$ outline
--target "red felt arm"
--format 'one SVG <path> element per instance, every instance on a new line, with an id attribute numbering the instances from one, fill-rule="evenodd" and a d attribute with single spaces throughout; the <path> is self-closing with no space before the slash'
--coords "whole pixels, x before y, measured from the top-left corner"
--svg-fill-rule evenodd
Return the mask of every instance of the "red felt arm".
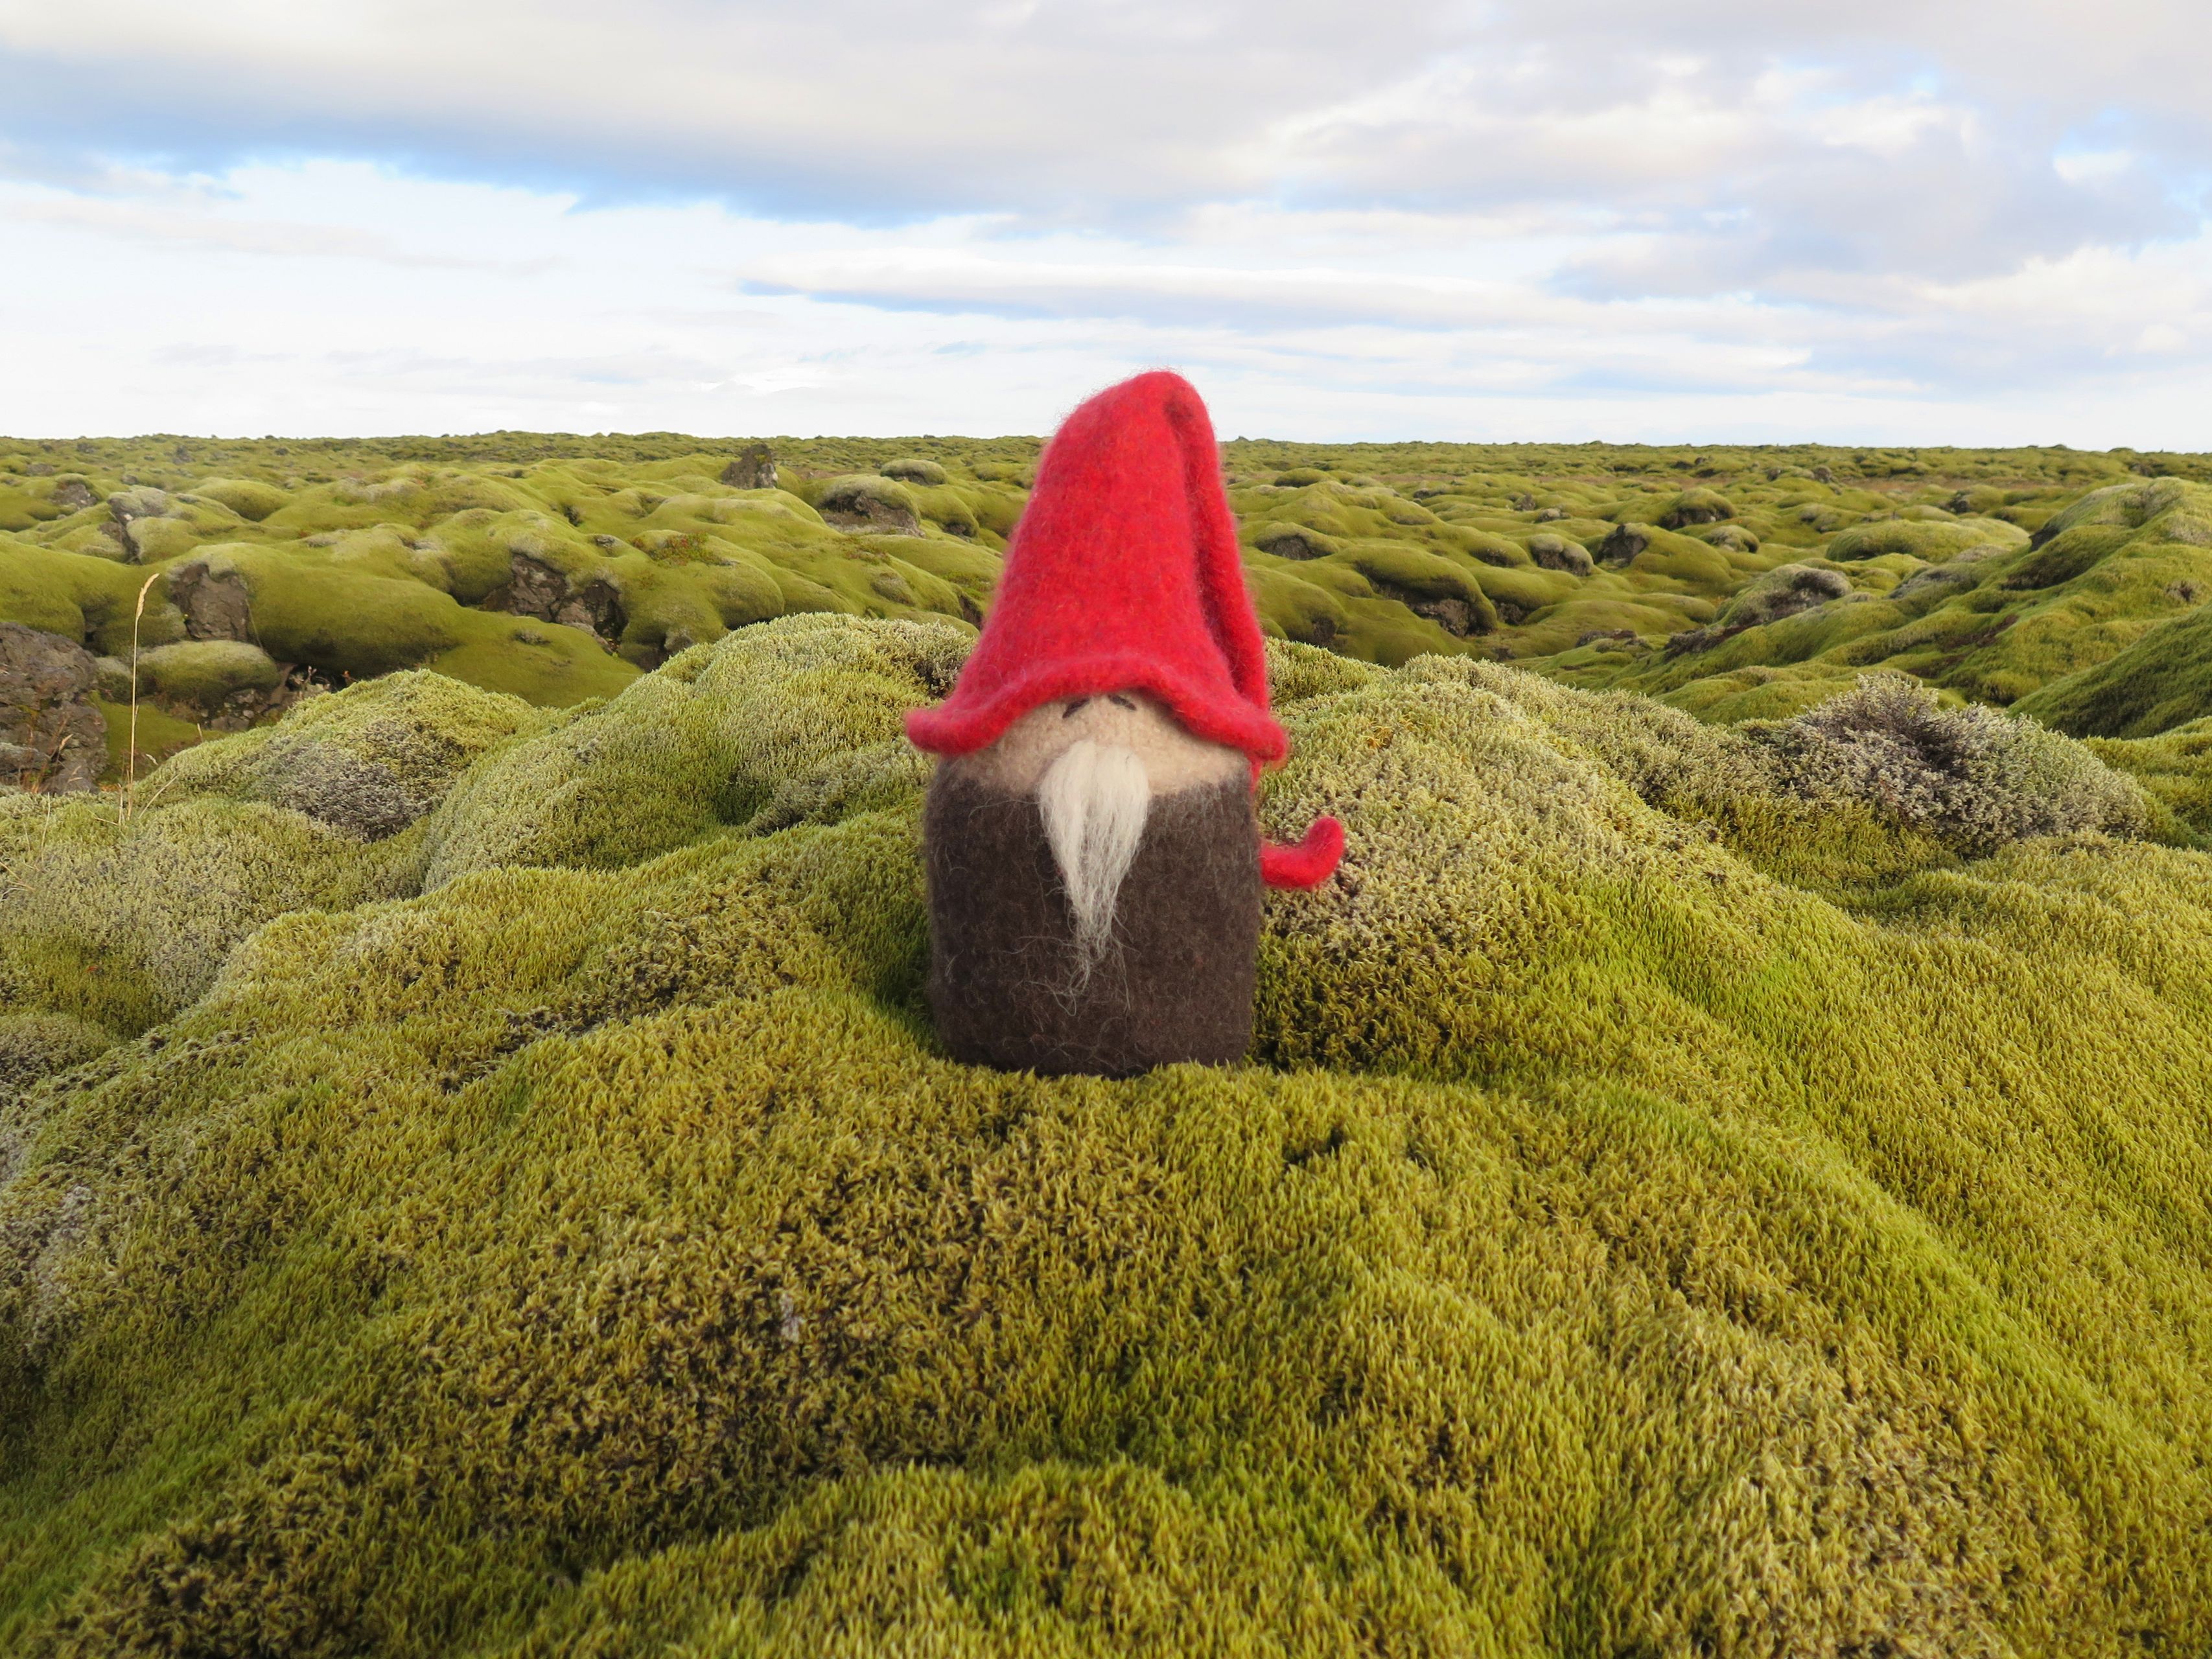
<path id="1" fill-rule="evenodd" d="M 1263 881 L 1270 886 L 1303 890 L 1316 887 L 1334 872 L 1345 847 L 1345 833 L 1339 820 L 1326 816 L 1316 821 L 1301 842 L 1292 847 L 1263 841 L 1261 854 L 1261 871 Z"/>

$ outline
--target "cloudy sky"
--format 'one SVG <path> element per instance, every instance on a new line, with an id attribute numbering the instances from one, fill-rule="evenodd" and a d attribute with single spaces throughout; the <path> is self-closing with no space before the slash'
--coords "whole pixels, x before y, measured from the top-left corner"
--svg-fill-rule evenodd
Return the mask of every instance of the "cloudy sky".
<path id="1" fill-rule="evenodd" d="M 1139 367 L 1173 364 L 1199 380 L 1224 434 L 1324 439 L 1795 440 L 2212 447 L 2212 6 L 2193 0 L 1856 0 L 1850 7 L 1646 0 L 0 0 L 0 430 L 21 434 L 678 429 L 713 434 L 1045 431 L 1084 392 Z"/>

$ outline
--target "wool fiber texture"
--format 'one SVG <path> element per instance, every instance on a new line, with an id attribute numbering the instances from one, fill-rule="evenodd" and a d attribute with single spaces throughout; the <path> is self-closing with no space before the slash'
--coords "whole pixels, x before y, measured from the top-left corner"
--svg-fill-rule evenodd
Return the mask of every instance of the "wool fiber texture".
<path id="1" fill-rule="evenodd" d="M 1030 712 L 1048 703 L 1116 693 L 1137 693 L 1159 702 L 1192 737 L 1243 752 L 1257 774 L 1288 754 L 1288 738 L 1271 712 L 1264 638 L 1246 579 L 1209 416 L 1196 391 L 1179 375 L 1157 370 L 1112 386 L 1085 402 L 1064 422 L 1041 460 L 1037 486 L 1018 526 L 989 619 L 949 697 L 908 715 L 907 732 L 916 746 L 950 757 L 987 749 Z M 1267 848 L 1261 869 L 1270 884 L 1310 888 L 1326 878 L 1342 849 L 1341 834 L 1318 823 L 1297 849 Z"/>
<path id="2" fill-rule="evenodd" d="M 1250 1045 L 1260 908 L 1259 838 L 1249 790 L 1242 780 L 1185 791 L 1155 800 L 1115 902 L 1111 934 L 1095 954 L 1084 937 L 1036 799 L 991 791 L 951 768 L 940 768 L 930 788 L 924 821 L 931 913 L 929 999 L 940 1038 L 956 1058 L 1011 1071 L 1127 1076 L 1174 1062 L 1224 1063 L 1242 1060 Z"/>
<path id="3" fill-rule="evenodd" d="M 1115 916 L 1115 897 L 1142 838 L 1152 794 L 1142 759 L 1127 748 L 1081 740 L 1070 747 L 1048 769 L 1038 789 L 1037 801 L 1073 920 L 1080 977 L 1086 977 L 1109 945 Z"/>

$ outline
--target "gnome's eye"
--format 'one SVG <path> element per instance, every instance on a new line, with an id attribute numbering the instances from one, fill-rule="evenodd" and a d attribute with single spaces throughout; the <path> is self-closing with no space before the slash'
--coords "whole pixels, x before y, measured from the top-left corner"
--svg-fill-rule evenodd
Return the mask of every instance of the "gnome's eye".
<path id="1" fill-rule="evenodd" d="M 1119 694 L 1109 694 L 1109 701 L 1120 708 L 1134 712 L 1136 705 L 1133 699 L 1126 696 Z"/>
<path id="2" fill-rule="evenodd" d="M 1070 700 L 1063 712 L 1063 719 L 1073 717 L 1091 700 L 1086 697 Z"/>

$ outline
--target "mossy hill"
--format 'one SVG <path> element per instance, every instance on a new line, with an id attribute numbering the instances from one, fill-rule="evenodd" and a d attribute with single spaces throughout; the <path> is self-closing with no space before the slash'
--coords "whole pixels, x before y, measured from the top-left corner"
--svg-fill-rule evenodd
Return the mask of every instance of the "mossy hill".
<path id="1" fill-rule="evenodd" d="M 2087 743 L 1881 677 L 1794 718 L 1730 726 L 1462 653 L 1387 667 L 1278 641 L 1270 669 L 1295 750 L 1261 802 L 1275 833 L 1337 812 L 1350 840 L 1338 880 L 1267 904 L 1251 1060 L 1114 1083 L 991 1073 L 944 1058 L 919 995 L 927 937 L 916 835 L 926 774 L 898 720 L 950 685 L 973 634 L 952 619 L 774 619 L 688 648 L 608 699 L 554 710 L 428 672 L 389 673 L 188 750 L 143 779 L 127 822 L 112 796 L 0 796 L 0 1651 L 30 1656 L 1190 1654 L 1948 1656 L 2203 1654 L 2212 1636 L 2212 858 L 2183 846 L 2212 824 L 2212 728 Z"/>
<path id="2" fill-rule="evenodd" d="M 1222 452 L 1253 589 L 1268 633 L 1388 666 L 1427 653 L 1517 661 L 1579 687 L 1642 690 L 1711 720 L 1791 716 L 1880 667 L 1908 672 L 1953 697 L 2020 707 L 2075 735 L 2147 736 L 2212 713 L 2212 457 L 2112 452 L 1290 444 L 1233 441 Z M 0 441 L 0 618 L 70 638 L 101 659 L 114 770 L 122 767 L 131 633 L 139 643 L 140 748 L 155 759 L 207 732 L 270 720 L 303 692 L 417 666 L 551 708 L 609 695 L 684 648 L 774 617 L 807 612 L 980 622 L 1040 453 L 1035 439 L 776 440 L 772 446 L 667 434 L 588 437 L 507 433 L 453 440 Z"/>

